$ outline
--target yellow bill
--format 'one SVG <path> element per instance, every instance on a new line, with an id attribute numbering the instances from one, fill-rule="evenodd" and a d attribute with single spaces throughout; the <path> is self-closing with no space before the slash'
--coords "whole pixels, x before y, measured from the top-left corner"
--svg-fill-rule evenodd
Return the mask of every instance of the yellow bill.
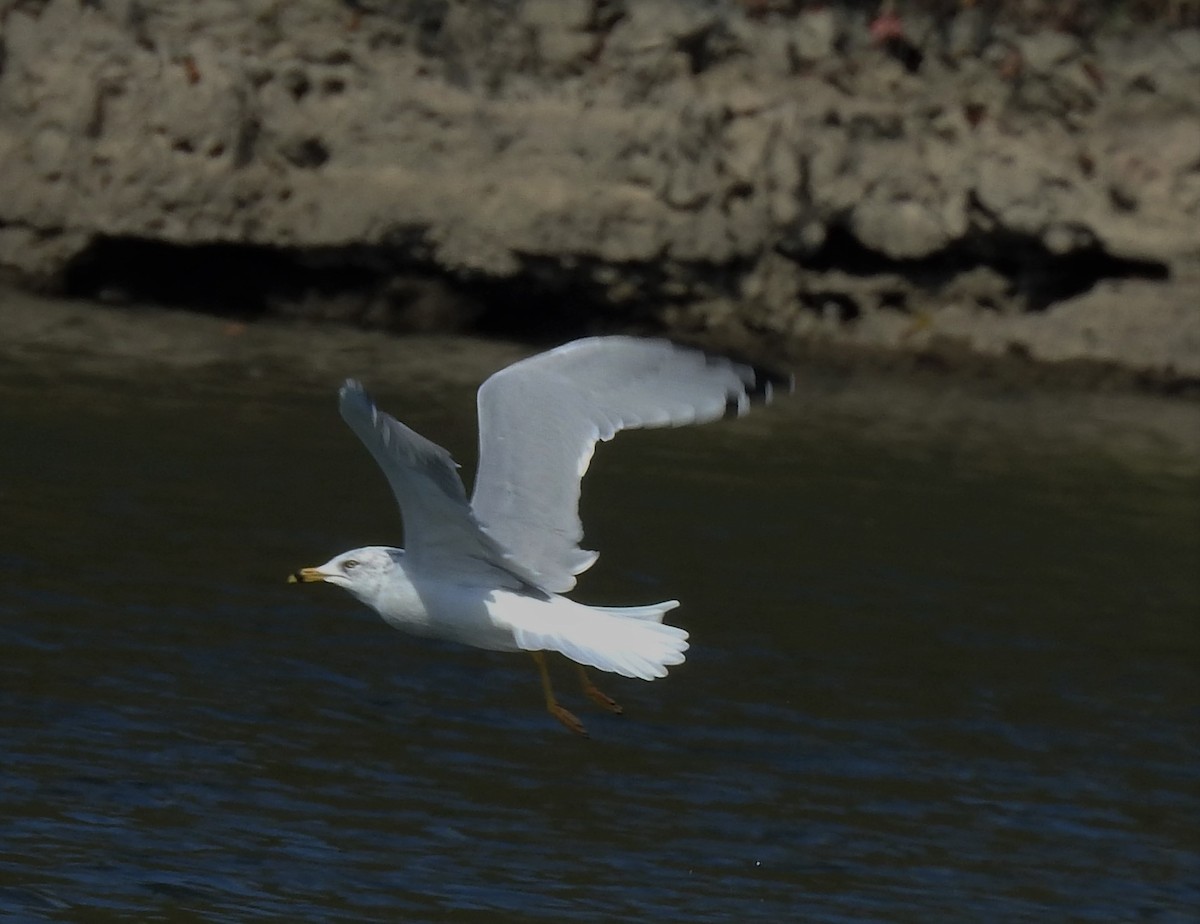
<path id="1" fill-rule="evenodd" d="M 318 568 L 310 567 L 303 568 L 289 575 L 287 579 L 287 583 L 302 583 L 321 582 L 325 580 L 328 575 Z"/>

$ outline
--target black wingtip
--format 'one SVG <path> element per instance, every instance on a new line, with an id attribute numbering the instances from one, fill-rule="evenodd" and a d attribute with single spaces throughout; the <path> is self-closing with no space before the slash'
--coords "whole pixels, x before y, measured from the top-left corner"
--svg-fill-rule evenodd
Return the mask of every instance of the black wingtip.
<path id="1" fill-rule="evenodd" d="M 757 399 L 764 403 L 769 403 L 777 393 L 788 395 L 793 393 L 795 388 L 795 377 L 793 373 L 756 365 L 751 365 L 755 375 L 755 385 L 750 391 L 752 400 Z"/>
<path id="2" fill-rule="evenodd" d="M 750 370 L 754 381 L 748 381 L 744 393 L 729 396 L 726 409 L 727 416 L 741 416 L 747 413 L 751 407 L 769 404 L 778 395 L 788 395 L 794 392 L 796 377 L 791 373 L 735 358 L 734 361 L 739 362 Z"/>

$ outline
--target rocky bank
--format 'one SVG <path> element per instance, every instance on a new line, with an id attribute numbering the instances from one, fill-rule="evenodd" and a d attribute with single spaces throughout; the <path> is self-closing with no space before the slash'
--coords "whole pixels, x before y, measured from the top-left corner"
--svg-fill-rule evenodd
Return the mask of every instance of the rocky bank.
<path id="1" fill-rule="evenodd" d="M 428 0 L 204 0 L 22 0 L 4 7 L 0 43 L 0 270 L 11 284 L 80 296 L 194 306 L 248 318 L 267 313 L 346 319 L 400 331 L 484 330 L 574 332 L 635 326 L 758 353 L 945 364 L 997 363 L 1114 371 L 1172 390 L 1200 384 L 1200 30 L 1160 26 L 1024 33 L 985 3 L 902 19 L 907 54 L 872 37 L 872 11 L 847 7 L 681 0 L 512 0 L 492 4 Z"/>

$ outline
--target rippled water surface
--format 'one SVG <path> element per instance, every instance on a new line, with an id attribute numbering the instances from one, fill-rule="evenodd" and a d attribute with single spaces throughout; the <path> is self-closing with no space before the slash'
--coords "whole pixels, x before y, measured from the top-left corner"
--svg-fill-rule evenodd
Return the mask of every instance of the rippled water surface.
<path id="1" fill-rule="evenodd" d="M 0 379 L 0 920 L 547 921 L 1190 921 L 1200 905 L 1200 521 L 1196 459 L 1155 443 L 1089 433 L 1061 441 L 1042 397 L 964 398 L 947 414 L 938 396 L 907 395 L 904 412 L 842 412 L 805 393 L 747 419 L 693 430 L 625 435 L 599 451 L 584 496 L 588 544 L 604 553 L 578 594 L 591 602 L 684 601 L 671 616 L 693 634 L 688 662 L 655 684 L 605 677 L 603 686 L 627 708 L 620 718 L 590 709 L 562 671 L 559 693 L 590 727 L 591 740 L 576 739 L 545 714 L 531 659 L 406 639 L 334 588 L 286 586 L 285 574 L 358 544 L 401 540 L 384 481 L 337 416 L 332 394 L 271 383 L 137 383 Z M 378 389 L 387 408 L 473 465 L 472 395 L 456 392 L 434 403 L 393 382 Z"/>

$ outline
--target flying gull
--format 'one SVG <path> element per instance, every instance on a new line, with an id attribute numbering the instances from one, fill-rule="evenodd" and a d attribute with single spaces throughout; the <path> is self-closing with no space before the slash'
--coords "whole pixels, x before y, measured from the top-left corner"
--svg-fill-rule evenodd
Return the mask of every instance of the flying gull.
<path id="1" fill-rule="evenodd" d="M 359 381 L 347 380 L 339 391 L 340 414 L 382 468 L 401 510 L 407 548 L 365 547 L 345 552 L 317 567 L 300 569 L 289 577 L 290 582 L 327 582 L 344 588 L 398 629 L 419 636 L 451 640 L 484 649 L 529 652 L 538 666 L 548 711 L 575 733 L 587 735 L 582 722 L 555 699 L 544 652 L 558 652 L 575 663 L 585 694 L 602 707 L 619 714 L 622 708 L 593 684 L 584 667 L 652 681 L 683 661 L 689 633 L 661 621 L 679 603 L 675 599 L 641 606 L 589 606 L 564 596 L 598 555 L 579 546 L 583 533 L 578 511 L 581 484 L 598 440 L 609 440 L 620 430 L 700 423 L 747 411 L 752 397 L 769 400 L 774 377 L 745 365 L 661 340 L 610 336 L 581 339 L 513 364 L 489 377 L 478 390 L 479 462 L 473 496 L 469 502 L 451 454 L 377 408 Z"/>

